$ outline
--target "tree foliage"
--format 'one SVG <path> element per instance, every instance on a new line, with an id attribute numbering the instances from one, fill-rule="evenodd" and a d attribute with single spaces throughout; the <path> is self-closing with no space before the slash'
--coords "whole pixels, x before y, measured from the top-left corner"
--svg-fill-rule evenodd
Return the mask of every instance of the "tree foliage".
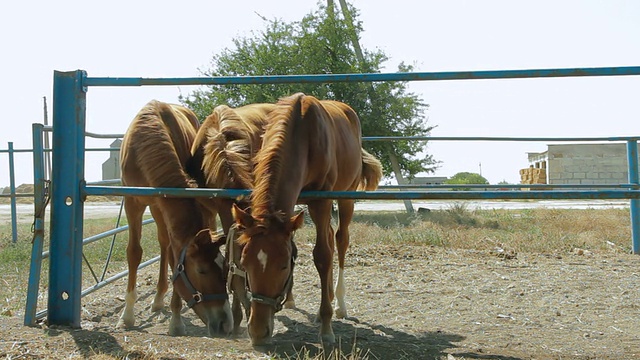
<path id="1" fill-rule="evenodd" d="M 446 184 L 454 185 L 461 184 L 489 184 L 488 180 L 481 175 L 477 173 L 465 172 L 459 172 L 452 177 L 443 182 Z"/>
<path id="2" fill-rule="evenodd" d="M 265 75 L 371 73 L 379 73 L 388 58 L 381 50 L 363 51 L 364 59 L 360 62 L 348 40 L 355 34 L 358 38 L 363 29 L 356 9 L 350 6 L 353 23 L 348 23 L 320 3 L 318 10 L 303 17 L 302 21 L 290 22 L 264 19 L 267 28 L 247 36 L 233 39 L 234 46 L 214 55 L 209 68 L 199 71 L 206 76 L 242 76 Z M 279 98 L 297 92 L 303 92 L 321 99 L 332 99 L 342 101 L 354 108 L 362 122 L 363 136 L 428 136 L 433 127 L 428 125 L 424 114 L 428 107 L 418 95 L 407 90 L 407 82 L 351 83 L 318 83 L 247 85 L 218 85 L 203 87 L 180 99 L 182 103 L 194 110 L 202 120 L 217 105 L 226 104 L 234 107 L 256 102 L 275 102 Z M 426 141 L 399 141 L 395 142 L 369 141 L 364 143 L 365 148 L 381 159 L 387 177 L 392 171 L 389 161 L 385 161 L 391 153 L 397 156 L 403 176 L 411 177 L 420 172 L 434 172 L 438 162 L 425 152 Z M 399 72 L 413 72 L 413 66 L 401 63 L 398 68 Z"/>

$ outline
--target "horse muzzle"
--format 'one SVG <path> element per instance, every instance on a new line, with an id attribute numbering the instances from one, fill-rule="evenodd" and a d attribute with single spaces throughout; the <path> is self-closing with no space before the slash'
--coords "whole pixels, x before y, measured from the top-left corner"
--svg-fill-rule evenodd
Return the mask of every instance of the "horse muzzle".
<path id="1" fill-rule="evenodd" d="M 256 306 L 262 308 L 257 310 L 255 305 L 252 305 L 251 314 L 248 323 L 248 332 L 253 346 L 259 346 L 267 344 L 271 342 L 274 326 L 274 313 L 271 308 L 267 306 L 260 305 Z"/>
<path id="2" fill-rule="evenodd" d="M 194 307 L 194 309 L 207 328 L 209 336 L 213 337 L 224 336 L 231 334 L 233 327 L 233 317 L 230 306 L 228 301 L 226 301 L 222 307 L 204 309 L 203 314 Z"/>

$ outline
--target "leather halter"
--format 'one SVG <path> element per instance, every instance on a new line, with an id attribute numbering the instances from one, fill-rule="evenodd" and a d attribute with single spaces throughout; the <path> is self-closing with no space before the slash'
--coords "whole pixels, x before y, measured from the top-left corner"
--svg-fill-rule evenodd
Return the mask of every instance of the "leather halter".
<path id="1" fill-rule="evenodd" d="M 267 297 L 263 295 L 252 292 L 250 289 L 248 278 L 248 274 L 244 271 L 240 265 L 235 262 L 233 250 L 233 239 L 238 226 L 234 225 L 230 227 L 227 239 L 227 248 L 229 248 L 229 275 L 228 280 L 229 289 L 231 289 L 231 275 L 236 275 L 245 279 L 245 285 L 247 296 L 249 301 L 269 305 L 275 309 L 275 312 L 279 312 L 283 308 L 283 304 L 286 302 L 288 293 L 291 289 L 293 282 L 293 270 L 295 263 L 295 257 L 291 256 L 291 269 L 283 290 L 281 294 L 275 298 Z M 293 241 L 293 234 L 290 240 Z"/>
<path id="2" fill-rule="evenodd" d="M 248 273 L 245 279 L 246 289 L 248 297 L 251 302 L 255 302 L 272 306 L 275 310 L 276 313 L 282 310 L 283 306 L 287 299 L 288 294 L 291 289 L 293 281 L 293 277 L 294 257 L 291 257 L 291 270 L 288 277 L 282 292 L 280 295 L 274 298 L 267 297 L 263 295 L 255 293 L 250 290 L 248 278 Z"/>
<path id="3" fill-rule="evenodd" d="M 239 225 L 235 224 L 230 227 L 226 240 L 226 247 L 228 250 L 228 258 L 229 264 L 227 281 L 228 291 L 231 292 L 232 290 L 232 276 L 235 275 L 240 277 L 246 279 L 246 272 L 242 268 L 240 264 L 236 263 L 234 252 L 234 240 L 238 226 Z"/>
<path id="4" fill-rule="evenodd" d="M 203 294 L 195 288 L 189 280 L 185 270 L 185 262 L 187 249 L 188 245 L 185 245 L 181 252 L 180 257 L 172 276 L 172 283 L 176 284 L 175 282 L 179 276 L 182 279 L 188 291 L 191 291 L 192 298 L 187 301 L 188 308 L 191 308 L 197 304 L 205 301 L 226 300 L 228 299 L 228 293 L 210 294 Z M 224 261 L 224 257 L 219 251 L 214 262 L 223 270 Z"/>

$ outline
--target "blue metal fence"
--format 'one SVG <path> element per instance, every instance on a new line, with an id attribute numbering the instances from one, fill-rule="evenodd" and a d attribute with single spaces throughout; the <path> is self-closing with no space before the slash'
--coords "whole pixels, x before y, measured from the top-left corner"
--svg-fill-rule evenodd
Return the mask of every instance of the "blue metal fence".
<path id="1" fill-rule="evenodd" d="M 17 223 L 17 198 L 22 197 L 33 197 L 33 193 L 16 193 L 15 174 L 15 153 L 30 152 L 32 151 L 29 149 L 14 149 L 13 142 L 8 142 L 8 149 L 0 149 L 0 153 L 8 153 L 9 171 L 9 179 L 10 185 L 8 194 L 0 194 L 0 198 L 10 198 L 11 224 L 11 234 L 12 242 L 14 243 L 18 240 Z"/>
<path id="2" fill-rule="evenodd" d="M 244 192 L 240 190 L 142 188 L 108 187 L 88 185 L 84 182 L 84 142 L 86 93 L 89 86 L 194 85 L 292 83 L 302 82 L 397 81 L 420 81 L 486 79 L 592 76 L 615 76 L 640 75 L 640 67 L 617 67 L 613 68 L 590 68 L 459 72 L 315 75 L 196 78 L 91 78 L 82 70 L 54 73 L 53 158 L 50 263 L 48 305 L 48 323 L 80 327 L 83 198 L 87 195 L 205 196 L 234 197 Z M 417 191 L 335 192 L 303 192 L 301 198 L 327 197 L 334 198 L 402 199 L 581 199 L 587 198 L 608 199 L 631 199 L 631 219 L 633 231 L 633 252 L 640 253 L 640 242 L 637 238 L 640 234 L 640 191 L 638 187 L 638 167 L 637 138 L 616 138 L 627 141 L 629 172 L 629 184 L 621 188 L 586 190 L 564 189 L 559 190 L 503 191 Z M 481 138 L 488 140 L 506 140 L 509 138 Z"/>

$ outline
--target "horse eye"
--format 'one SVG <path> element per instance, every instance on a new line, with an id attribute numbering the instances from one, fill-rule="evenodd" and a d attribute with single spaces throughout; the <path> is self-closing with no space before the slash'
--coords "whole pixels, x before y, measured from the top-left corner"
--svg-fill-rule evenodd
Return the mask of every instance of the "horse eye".
<path id="1" fill-rule="evenodd" d="M 281 267 L 281 269 L 282 271 L 287 270 L 289 266 L 287 265 L 289 264 L 285 264 L 285 265 Z"/>

